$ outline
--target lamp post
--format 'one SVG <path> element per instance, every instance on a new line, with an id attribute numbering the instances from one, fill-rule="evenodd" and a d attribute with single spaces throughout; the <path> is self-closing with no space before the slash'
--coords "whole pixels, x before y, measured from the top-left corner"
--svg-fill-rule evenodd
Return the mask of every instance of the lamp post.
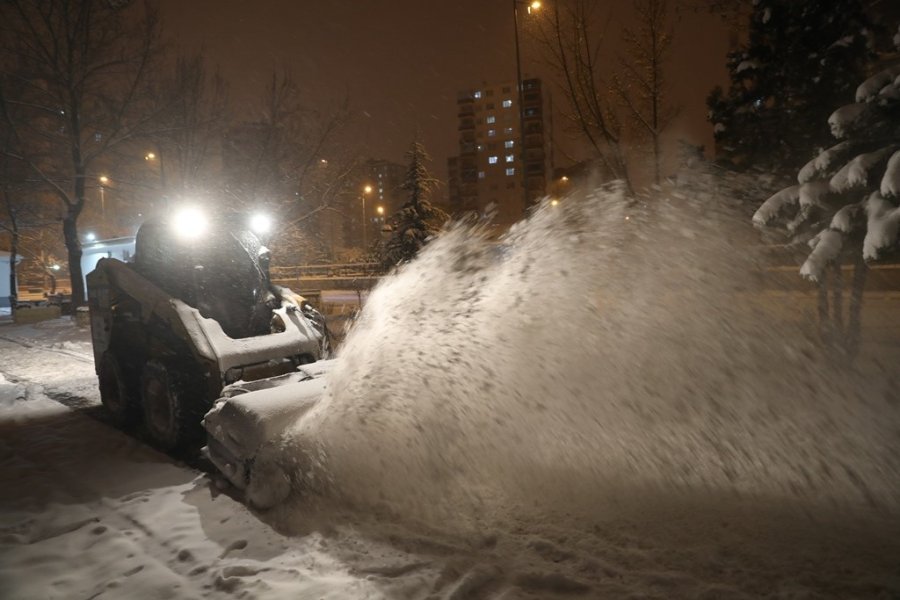
<path id="1" fill-rule="evenodd" d="M 514 34 L 516 61 L 519 121 L 520 131 L 520 164 L 524 201 L 524 208 L 527 209 L 530 200 L 527 186 L 525 162 L 526 156 L 525 144 L 524 93 L 522 77 L 519 35 L 519 5 L 525 5 L 529 14 L 541 8 L 541 2 L 538 0 L 527 1 L 521 0 L 512 0 L 513 5 L 514 25 Z"/>
<path id="2" fill-rule="evenodd" d="M 144 158 L 149 163 L 156 163 L 158 167 L 161 190 L 162 197 L 165 208 L 168 208 L 167 184 L 162 153 L 157 145 L 157 152 L 148 152 Z"/>
<path id="3" fill-rule="evenodd" d="M 99 184 L 99 190 L 101 206 L 102 235 L 108 236 L 108 231 L 109 229 L 107 221 L 107 217 L 105 197 L 105 192 L 106 186 L 109 182 L 109 177 L 102 175 L 98 178 Z"/>
<path id="4" fill-rule="evenodd" d="M 366 185 L 363 189 L 363 194 L 361 195 L 362 201 L 362 226 L 363 248 L 364 253 L 368 249 L 367 238 L 367 226 L 366 219 L 367 215 L 366 208 L 366 195 L 370 194 L 373 189 L 371 185 Z"/>

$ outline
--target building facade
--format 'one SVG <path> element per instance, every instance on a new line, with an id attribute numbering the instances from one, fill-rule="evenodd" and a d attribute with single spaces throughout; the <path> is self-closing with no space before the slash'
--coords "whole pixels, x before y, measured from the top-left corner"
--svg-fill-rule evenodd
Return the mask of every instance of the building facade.
<path id="1" fill-rule="evenodd" d="M 451 213 L 457 216 L 474 213 L 482 217 L 493 215 L 493 222 L 498 230 L 504 230 L 524 217 L 527 211 L 546 191 L 548 166 L 545 132 L 545 98 L 541 79 L 523 79 L 523 109 L 520 114 L 518 96 L 515 83 L 488 85 L 458 93 L 457 102 L 459 155 L 448 159 L 449 199 Z"/>

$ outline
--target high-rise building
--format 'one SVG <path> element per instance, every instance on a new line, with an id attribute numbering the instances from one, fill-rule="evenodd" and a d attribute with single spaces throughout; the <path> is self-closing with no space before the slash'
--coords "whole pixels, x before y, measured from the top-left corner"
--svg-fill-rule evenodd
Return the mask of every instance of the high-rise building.
<path id="1" fill-rule="evenodd" d="M 525 79 L 523 83 L 523 111 L 519 112 L 519 100 L 515 83 L 488 85 L 458 93 L 457 97 L 459 142 L 459 155 L 448 159 L 450 207 L 452 213 L 459 215 L 475 212 L 482 217 L 494 213 L 494 222 L 499 229 L 505 229 L 525 216 L 526 210 L 545 193 L 547 178 L 547 154 L 545 150 L 544 97 L 541 79 Z"/>

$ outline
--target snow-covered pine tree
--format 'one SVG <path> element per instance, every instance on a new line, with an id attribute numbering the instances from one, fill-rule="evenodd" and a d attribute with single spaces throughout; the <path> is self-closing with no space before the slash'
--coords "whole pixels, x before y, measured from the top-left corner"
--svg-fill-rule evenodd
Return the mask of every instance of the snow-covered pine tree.
<path id="1" fill-rule="evenodd" d="M 820 315 L 828 315 L 826 278 L 828 266 L 833 266 L 836 309 L 840 308 L 838 295 L 842 283 L 840 265 L 842 255 L 852 255 L 856 265 L 850 306 L 851 332 L 858 323 L 862 292 L 865 282 L 866 262 L 884 258 L 898 250 L 898 231 L 900 227 L 900 64 L 896 56 L 893 65 L 866 79 L 856 90 L 855 101 L 834 111 L 828 119 L 831 133 L 840 141 L 811 160 L 798 172 L 797 183 L 774 194 L 754 213 L 753 222 L 759 226 L 783 224 L 789 234 L 798 240 L 808 239 L 812 250 L 800 270 L 801 275 L 820 284 Z M 900 54 L 900 28 L 894 41 Z M 842 324 L 840 314 L 833 319 Z"/>
<path id="2" fill-rule="evenodd" d="M 437 234 L 448 218 L 446 214 L 429 203 L 429 195 L 439 182 L 428 173 L 426 162 L 431 160 L 423 144 L 415 140 L 407 154 L 409 164 L 405 178 L 401 186 L 408 194 L 408 201 L 390 218 L 391 234 L 385 243 L 382 254 L 382 262 L 387 269 L 404 262 L 411 260 L 433 235 Z"/>
<path id="3" fill-rule="evenodd" d="M 713 123 L 718 156 L 735 168 L 755 167 L 776 172 L 793 172 L 829 142 L 828 131 L 823 125 L 829 111 L 850 95 L 854 87 L 863 77 L 865 64 L 870 57 L 867 19 L 859 0 L 756 0 L 753 5 L 746 44 L 729 54 L 727 63 L 730 79 L 727 91 L 717 88 L 708 96 L 709 120 Z"/>

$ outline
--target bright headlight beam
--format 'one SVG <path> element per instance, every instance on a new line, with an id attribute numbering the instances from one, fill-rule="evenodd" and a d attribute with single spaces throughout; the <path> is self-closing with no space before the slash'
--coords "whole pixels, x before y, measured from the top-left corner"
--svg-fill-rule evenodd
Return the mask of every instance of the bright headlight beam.
<path id="1" fill-rule="evenodd" d="M 204 234 L 208 227 L 208 222 L 204 213 L 199 209 L 195 207 L 184 207 L 174 214 L 172 224 L 173 230 L 178 237 L 187 240 L 195 239 Z"/>
<path id="2" fill-rule="evenodd" d="M 266 234 L 271 230 L 272 222 L 270 216 L 260 213 L 258 213 L 251 216 L 249 224 L 252 231 L 258 234 Z"/>

